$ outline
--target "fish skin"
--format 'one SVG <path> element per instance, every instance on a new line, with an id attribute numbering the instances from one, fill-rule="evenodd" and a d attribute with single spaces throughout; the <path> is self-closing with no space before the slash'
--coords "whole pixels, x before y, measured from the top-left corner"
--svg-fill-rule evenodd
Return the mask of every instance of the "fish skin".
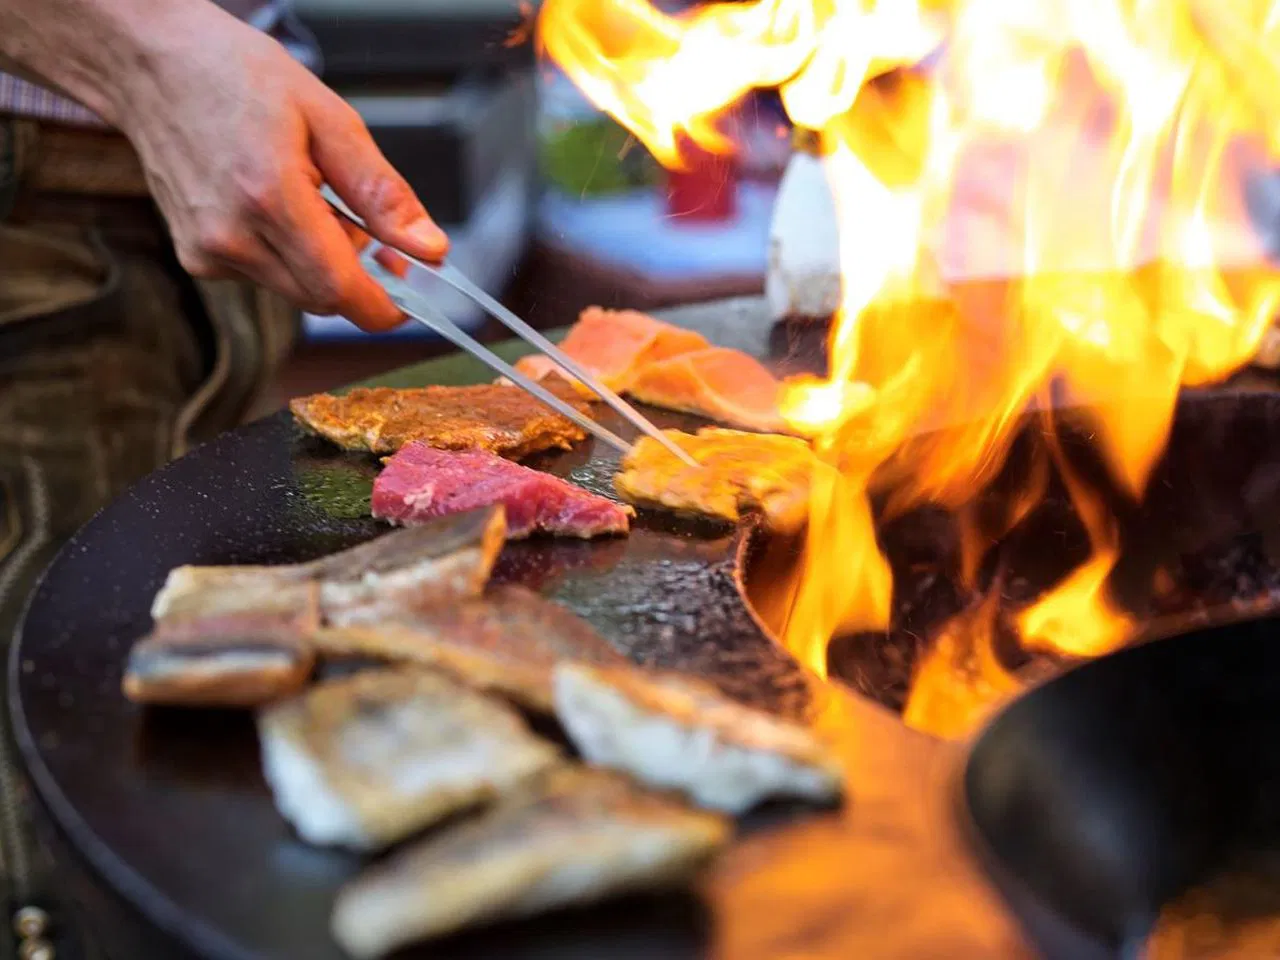
<path id="1" fill-rule="evenodd" d="M 771 532 L 787 535 L 800 531 L 808 521 L 808 505 L 816 459 L 807 441 L 793 437 L 708 427 L 693 434 L 668 429 L 664 433 L 699 464 L 690 467 L 652 438 L 640 437 L 626 456 L 613 484 L 622 498 L 636 505 L 710 517 L 736 523 L 746 510 L 759 510 Z"/>
<path id="2" fill-rule="evenodd" d="M 682 887 L 731 836 L 732 824 L 720 815 L 693 810 L 670 798 L 646 791 L 617 775 L 575 767 L 554 773 L 540 792 L 494 808 L 475 819 L 398 851 L 345 886 L 337 897 L 331 921 L 332 934 L 347 953 L 359 960 L 372 960 L 405 945 L 505 919 L 531 916 L 569 905 L 594 902 L 626 892 Z"/>
<path id="3" fill-rule="evenodd" d="M 123 694 L 134 703 L 200 707 L 253 707 L 279 700 L 300 691 L 311 675 L 316 661 L 307 626 L 299 620 L 256 613 L 162 623 L 133 646 L 127 660 L 122 683 Z"/>
<path id="4" fill-rule="evenodd" d="M 301 564 L 269 566 L 186 566 L 173 569 L 152 603 L 152 616 L 156 621 L 252 613 L 313 618 L 316 623 L 344 624 L 376 621 L 419 606 L 473 596 L 482 592 L 505 539 L 505 514 L 501 505 L 454 515 L 417 527 L 394 531 L 340 553 Z"/>
<path id="5" fill-rule="evenodd" d="M 645 672 L 637 668 L 605 668 L 579 663 L 562 663 L 556 667 L 554 680 L 556 716 L 586 762 L 625 772 L 652 788 L 680 790 L 699 805 L 738 815 L 771 798 L 796 799 L 830 805 L 843 796 L 845 777 L 838 756 L 809 729 L 733 701 L 708 684 L 679 674 Z"/>
<path id="6" fill-rule="evenodd" d="M 264 770 L 277 807 L 307 842 L 368 851 L 380 849 L 455 813 L 522 790 L 563 762 L 561 748 L 534 735 L 512 706 L 469 689 L 439 673 L 418 669 L 368 670 L 321 684 L 300 696 L 264 709 L 257 715 Z"/>
<path id="7" fill-rule="evenodd" d="M 513 391 L 494 384 L 465 386 L 436 386 L 402 389 L 385 387 L 357 388 L 343 395 L 320 394 L 295 399 L 288 405 L 297 423 L 344 449 L 391 455 L 409 442 L 421 441 L 443 449 L 481 449 L 516 460 L 547 449 L 568 449 L 587 435 L 580 427 L 522 391 Z M 590 405 L 568 384 L 552 384 L 547 387 L 586 416 L 590 414 Z"/>
<path id="8" fill-rule="evenodd" d="M 621 666 L 630 662 L 585 621 L 558 604 L 520 585 L 494 586 L 480 599 L 418 611 L 396 621 L 317 631 L 312 639 L 318 651 L 326 657 L 364 657 L 415 663 L 446 672 L 473 687 L 505 696 L 528 710 L 549 714 L 554 710 L 552 677 L 555 664 L 564 661 Z"/>

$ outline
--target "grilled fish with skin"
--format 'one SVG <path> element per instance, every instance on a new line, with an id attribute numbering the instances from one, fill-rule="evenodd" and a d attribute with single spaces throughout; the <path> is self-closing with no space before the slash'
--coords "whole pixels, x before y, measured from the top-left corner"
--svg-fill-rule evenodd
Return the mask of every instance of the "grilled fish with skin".
<path id="1" fill-rule="evenodd" d="M 456 812 L 528 786 L 531 781 L 562 762 L 560 749 L 533 734 L 512 707 L 470 690 L 441 675 L 423 670 L 376 670 L 324 683 L 302 696 L 261 711 L 258 722 L 264 769 L 278 808 L 307 842 L 366 850 L 379 849 Z"/>
<path id="2" fill-rule="evenodd" d="M 292 400 L 289 407 L 298 423 L 345 449 L 388 455 L 417 440 L 444 449 L 482 449 L 514 460 L 548 449 L 568 449 L 587 435 L 581 428 L 524 392 L 493 384 L 469 386 L 434 386 L 413 389 L 357 388 L 342 396 L 322 394 Z M 552 381 L 546 387 L 586 415 L 590 412 L 589 404 L 568 384 Z"/>
<path id="3" fill-rule="evenodd" d="M 649 786 L 681 790 L 699 805 L 739 814 L 772 797 L 831 803 L 842 795 L 844 780 L 842 767 L 830 749 L 806 728 L 736 703 L 705 683 L 678 675 L 565 663 L 555 669 L 556 716 L 583 757 L 590 763 L 624 771 Z"/>
<path id="4" fill-rule="evenodd" d="M 548 713 L 553 711 L 552 673 L 556 663 L 567 661 L 603 665 L 626 665 L 629 661 L 583 620 L 556 603 L 520 586 L 501 586 L 489 590 L 483 598 L 421 611 L 398 622 L 317 631 L 314 641 L 321 654 L 333 657 L 360 657 L 417 663 L 439 669 L 478 689 L 499 693 L 531 710 Z"/>
<path id="5" fill-rule="evenodd" d="M 126 698 L 138 703 L 199 706 L 248 707 L 269 703 L 298 692 L 310 676 L 316 661 L 309 630 L 300 619 L 258 614 L 242 614 L 159 624 L 153 632 L 136 643 L 129 653 L 122 684 Z"/>
<path id="6" fill-rule="evenodd" d="M 706 427 L 694 435 L 671 429 L 663 432 L 700 465 L 691 468 L 650 437 L 640 437 L 622 462 L 622 470 L 615 479 L 615 488 L 624 499 L 639 506 L 658 507 L 736 522 L 745 510 L 760 510 L 770 530 L 781 534 L 795 533 L 806 524 L 815 458 L 808 444 L 799 438 Z"/>
<path id="7" fill-rule="evenodd" d="M 428 604 L 474 596 L 482 591 L 505 538 L 505 515 L 501 505 L 443 518 L 416 528 L 395 531 L 350 549 L 308 563 L 276 566 L 179 567 L 171 572 L 152 604 L 154 620 L 186 620 L 246 613 L 309 617 L 319 623 L 340 624 L 376 621 Z"/>
<path id="8" fill-rule="evenodd" d="M 732 830 L 728 821 L 718 815 L 692 810 L 673 800 L 647 793 L 625 779 L 599 771 L 572 768 L 556 773 L 540 795 L 497 807 L 475 820 L 397 852 L 341 889 L 331 918 L 334 938 L 349 954 L 361 960 L 377 957 L 410 943 L 509 918 L 528 917 L 573 904 L 593 902 L 625 892 L 675 887 L 687 883 L 697 868 L 726 843 Z"/>

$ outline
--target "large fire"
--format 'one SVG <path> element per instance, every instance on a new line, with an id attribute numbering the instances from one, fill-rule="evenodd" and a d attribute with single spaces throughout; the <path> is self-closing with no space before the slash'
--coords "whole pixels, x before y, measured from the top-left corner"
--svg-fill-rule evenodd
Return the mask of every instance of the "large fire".
<path id="1" fill-rule="evenodd" d="M 1093 547 L 1091 558 L 1014 618 L 1023 646 L 1079 657 L 1101 655 L 1128 641 L 1135 626 L 1108 595 L 1107 580 L 1120 551 L 1116 524 L 1090 483 L 1074 474 L 1054 441 L 1052 408 L 1067 403 L 1095 410 L 1098 448 L 1117 486 L 1138 499 L 1167 440 L 1179 388 L 1219 380 L 1252 359 L 1275 311 L 1280 279 L 1258 249 L 1238 249 L 1249 228 L 1241 185 L 1280 149 L 1280 90 L 1271 51 L 1280 52 L 1280 2 L 1243 0 L 783 0 L 705 4 L 686 15 L 666 15 L 644 0 L 544 0 L 537 29 L 544 50 L 591 99 L 634 133 L 664 164 L 679 165 L 684 141 L 715 152 L 734 149 L 719 123 L 726 110 L 754 88 L 776 88 L 795 124 L 817 132 L 839 220 L 842 306 L 831 330 L 828 377 L 789 382 L 783 413 L 811 437 L 823 464 L 815 480 L 806 548 L 784 637 L 789 648 L 822 674 L 832 636 L 888 627 L 893 583 L 873 525 L 871 496 L 886 496 L 893 512 L 936 503 L 962 515 L 1000 469 L 1028 410 L 1039 410 L 1049 430 L 1048 455 L 1063 478 Z M 991 656 L 994 606 L 986 603 L 949 626 L 918 669 L 906 716 L 915 725 L 948 735 L 1015 686 Z M 944 276 L 994 272 L 1010 277 L 999 298 L 974 298 Z M 957 703 L 952 660 L 980 673 L 968 704 Z M 970 530 L 965 568 L 971 575 L 993 531 Z M 1004 525 L 1013 526 L 1044 490 L 1034 481 Z M 984 182 L 1001 186 L 998 207 L 970 202 Z"/>

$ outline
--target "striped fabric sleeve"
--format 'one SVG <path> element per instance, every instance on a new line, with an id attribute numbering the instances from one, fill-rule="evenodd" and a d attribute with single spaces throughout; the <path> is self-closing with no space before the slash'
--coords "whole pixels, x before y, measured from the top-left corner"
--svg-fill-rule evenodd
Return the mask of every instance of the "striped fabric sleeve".
<path id="1" fill-rule="evenodd" d="M 102 128 L 107 126 L 96 114 L 74 101 L 17 77 L 0 72 L 0 114 L 14 115 L 71 126 Z M 288 0 L 274 0 L 264 3 L 246 18 L 248 22 L 281 42 L 292 55 L 313 71 L 319 73 L 321 69 L 319 50 L 312 35 L 295 15 Z"/>

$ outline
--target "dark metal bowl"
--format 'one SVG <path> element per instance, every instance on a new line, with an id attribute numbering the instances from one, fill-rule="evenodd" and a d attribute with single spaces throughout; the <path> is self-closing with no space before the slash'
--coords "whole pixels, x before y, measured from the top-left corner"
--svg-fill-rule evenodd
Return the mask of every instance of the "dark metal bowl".
<path id="1" fill-rule="evenodd" d="M 1135 647 L 1068 672 L 1022 697 L 997 716 L 978 738 L 962 778 L 965 812 L 976 846 L 1033 938 L 1050 957 L 1125 956 L 1148 936 L 1158 915 L 1176 898 L 1280 852 L 1280 641 L 1274 619 L 1216 627 Z"/>

